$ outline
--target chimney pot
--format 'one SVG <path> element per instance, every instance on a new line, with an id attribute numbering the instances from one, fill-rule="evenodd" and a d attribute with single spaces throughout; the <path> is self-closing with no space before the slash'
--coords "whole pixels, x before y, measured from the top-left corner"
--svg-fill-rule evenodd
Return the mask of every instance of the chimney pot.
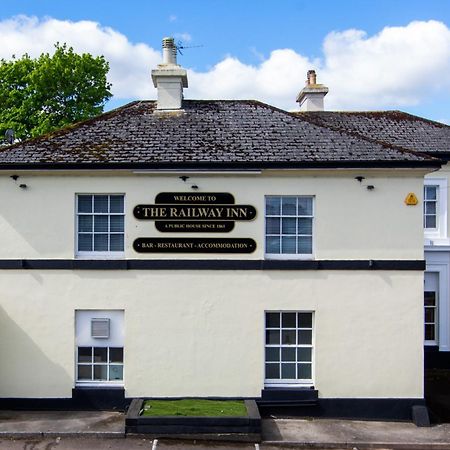
<path id="1" fill-rule="evenodd" d="M 307 73 L 307 80 L 306 84 L 309 85 L 313 85 L 317 84 L 317 81 L 316 74 L 315 70 L 309 70 Z"/>
<path id="2" fill-rule="evenodd" d="M 163 59 L 163 64 L 168 64 L 177 65 L 177 49 L 173 38 L 171 37 L 166 37 L 162 39 Z"/>

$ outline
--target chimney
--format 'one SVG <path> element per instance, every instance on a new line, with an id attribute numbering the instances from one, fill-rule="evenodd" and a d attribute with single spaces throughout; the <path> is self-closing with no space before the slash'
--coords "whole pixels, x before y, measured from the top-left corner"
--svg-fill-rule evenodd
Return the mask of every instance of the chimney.
<path id="1" fill-rule="evenodd" d="M 301 90 L 297 97 L 296 101 L 300 104 L 300 111 L 324 111 L 324 97 L 328 92 L 328 88 L 321 84 L 317 84 L 317 79 L 315 70 L 309 70 L 307 73 L 307 78 L 305 87 Z"/>
<path id="2" fill-rule="evenodd" d="M 177 50 L 173 37 L 165 37 L 162 42 L 163 59 L 162 63 L 158 65 L 156 69 L 152 70 L 151 74 L 154 86 L 157 88 L 157 111 L 182 111 L 183 87 L 188 88 L 187 71 L 177 64 Z"/>

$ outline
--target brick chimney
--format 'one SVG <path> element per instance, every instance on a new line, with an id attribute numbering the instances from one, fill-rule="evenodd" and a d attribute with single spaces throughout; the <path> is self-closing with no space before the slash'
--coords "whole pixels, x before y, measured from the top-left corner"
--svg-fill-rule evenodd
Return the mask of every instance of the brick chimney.
<path id="1" fill-rule="evenodd" d="M 321 84 L 317 84 L 317 79 L 315 70 L 309 70 L 307 73 L 307 78 L 305 87 L 301 90 L 297 97 L 296 101 L 300 104 L 300 111 L 324 111 L 324 97 L 328 92 L 328 88 Z"/>
<path id="2" fill-rule="evenodd" d="M 177 64 L 177 50 L 173 37 L 165 37 L 162 42 L 163 61 L 151 73 L 154 86 L 157 88 L 157 110 L 166 111 L 182 111 L 183 89 L 188 87 L 187 75 L 186 70 Z"/>

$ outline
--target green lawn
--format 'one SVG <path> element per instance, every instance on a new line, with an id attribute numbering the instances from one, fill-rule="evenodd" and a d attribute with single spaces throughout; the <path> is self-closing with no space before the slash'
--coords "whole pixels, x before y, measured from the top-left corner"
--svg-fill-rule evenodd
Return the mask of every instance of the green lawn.
<path id="1" fill-rule="evenodd" d="M 247 412 L 244 401 L 222 401 L 198 399 L 184 399 L 182 400 L 148 400 L 144 402 L 144 406 L 143 416 L 209 416 L 213 417 L 224 416 L 246 416 Z"/>

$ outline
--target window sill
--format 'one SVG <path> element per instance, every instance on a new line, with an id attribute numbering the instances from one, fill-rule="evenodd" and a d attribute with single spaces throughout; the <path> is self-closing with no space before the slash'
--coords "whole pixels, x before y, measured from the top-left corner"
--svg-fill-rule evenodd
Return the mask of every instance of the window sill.
<path id="1" fill-rule="evenodd" d="M 118 387 L 122 388 L 124 387 L 124 383 L 123 381 L 119 383 L 120 382 L 106 381 L 100 381 L 96 382 L 90 381 L 77 381 L 75 382 L 75 386 L 76 388 L 85 387 L 100 387 L 111 388 Z"/>
<path id="2" fill-rule="evenodd" d="M 125 252 L 104 253 L 100 252 L 94 252 L 90 253 L 79 253 L 75 254 L 75 259 L 84 260 L 105 260 L 120 259 L 124 259 L 125 257 Z"/>
<path id="3" fill-rule="evenodd" d="M 314 256 L 311 254 L 307 255 L 287 254 L 265 254 L 264 257 L 267 260 L 314 260 Z"/>

